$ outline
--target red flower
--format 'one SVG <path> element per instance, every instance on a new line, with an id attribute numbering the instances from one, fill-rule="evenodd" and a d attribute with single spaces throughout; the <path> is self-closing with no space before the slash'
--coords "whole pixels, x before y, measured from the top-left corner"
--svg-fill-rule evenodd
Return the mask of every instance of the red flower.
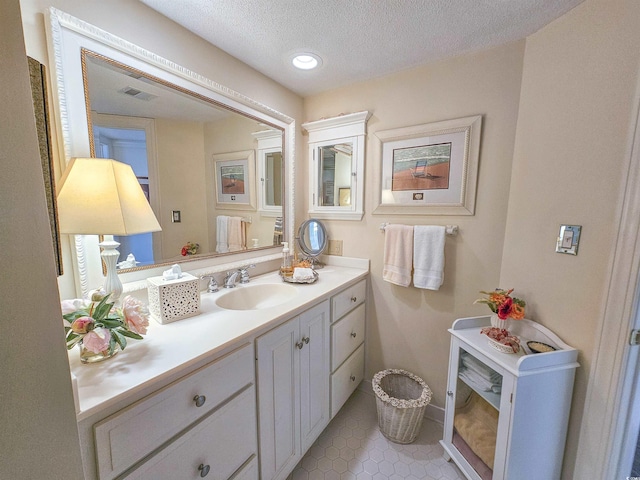
<path id="1" fill-rule="evenodd" d="M 188 252 L 187 248 L 186 247 L 186 246 L 182 248 L 181 253 L 182 256 L 187 256 Z"/>
<path id="2" fill-rule="evenodd" d="M 507 297 L 503 303 L 499 306 L 497 312 L 496 312 L 499 318 L 503 320 L 508 319 L 512 311 L 513 301 L 511 297 Z"/>

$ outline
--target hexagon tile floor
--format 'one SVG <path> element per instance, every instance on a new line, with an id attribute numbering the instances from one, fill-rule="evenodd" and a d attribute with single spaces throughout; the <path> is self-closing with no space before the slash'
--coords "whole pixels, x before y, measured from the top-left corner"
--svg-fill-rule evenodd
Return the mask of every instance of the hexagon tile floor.
<path id="1" fill-rule="evenodd" d="M 405 445 L 397 444 L 386 439 L 379 430 L 374 396 L 357 389 L 340 412 L 335 417 L 293 471 L 287 480 L 415 480 L 419 479 L 436 480 L 462 480 L 465 478 L 454 463 L 445 461 L 444 451 L 439 442 L 442 437 L 442 424 L 425 419 L 419 435 L 413 444 Z"/>

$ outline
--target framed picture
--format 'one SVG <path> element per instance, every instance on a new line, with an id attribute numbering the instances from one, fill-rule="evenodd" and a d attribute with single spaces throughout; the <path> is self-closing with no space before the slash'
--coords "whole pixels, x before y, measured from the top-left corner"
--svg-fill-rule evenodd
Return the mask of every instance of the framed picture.
<path id="1" fill-rule="evenodd" d="M 374 134 L 380 141 L 380 162 L 377 198 L 378 205 L 373 214 L 436 215 L 474 215 L 481 125 L 481 116 L 472 116 L 463 118 L 378 132 Z"/>
<path id="2" fill-rule="evenodd" d="M 339 188 L 339 206 L 350 206 L 351 204 L 351 188 Z"/>
<path id="3" fill-rule="evenodd" d="M 47 101 L 48 94 L 47 90 L 45 66 L 28 56 L 31 88 L 39 147 L 50 225 L 51 234 L 55 257 L 57 275 L 61 276 L 63 272 L 62 256 L 59 230 L 57 206 L 55 195 L 55 186 L 53 162 L 53 154 L 51 146 L 51 138 L 48 106 Z"/>
<path id="4" fill-rule="evenodd" d="M 213 155 L 213 170 L 215 189 L 215 206 L 219 208 L 249 210 L 255 210 L 255 156 L 253 150 L 244 151 Z"/>

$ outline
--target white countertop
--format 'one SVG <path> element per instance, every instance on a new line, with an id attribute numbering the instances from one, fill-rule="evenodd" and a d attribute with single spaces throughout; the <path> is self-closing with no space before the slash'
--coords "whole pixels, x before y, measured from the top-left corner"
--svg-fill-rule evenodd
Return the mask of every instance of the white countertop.
<path id="1" fill-rule="evenodd" d="M 319 271 L 319 280 L 313 284 L 291 284 L 298 292 L 292 299 L 274 307 L 257 310 L 227 310 L 215 305 L 216 299 L 228 292 L 222 288 L 216 293 L 203 293 L 201 299 L 201 314 L 162 326 L 152 319 L 144 341 L 129 340 L 125 350 L 120 352 L 113 358 L 100 363 L 87 365 L 80 363 L 79 352 L 76 348 L 69 351 L 70 370 L 77 380 L 78 421 L 87 418 L 128 397 L 134 398 L 137 393 L 180 372 L 188 372 L 189 367 L 207 359 L 214 359 L 217 354 L 241 345 L 303 311 L 313 304 L 334 294 L 368 274 L 368 260 L 345 262 L 348 266 L 328 265 Z M 251 278 L 249 286 L 264 283 L 283 283 L 277 272 Z M 237 289 L 245 287 L 238 284 Z"/>

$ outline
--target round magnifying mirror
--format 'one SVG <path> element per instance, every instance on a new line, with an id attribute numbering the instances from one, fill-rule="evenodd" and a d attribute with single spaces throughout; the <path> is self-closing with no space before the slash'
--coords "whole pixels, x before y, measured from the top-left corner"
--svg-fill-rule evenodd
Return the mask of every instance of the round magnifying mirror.
<path id="1" fill-rule="evenodd" d="M 308 258 L 312 263 L 315 268 L 321 268 L 322 264 L 317 261 L 317 257 L 324 252 L 328 243 L 328 239 L 324 225 L 319 221 L 315 219 L 309 219 L 302 223 L 299 228 L 297 238 L 300 249 Z"/>

